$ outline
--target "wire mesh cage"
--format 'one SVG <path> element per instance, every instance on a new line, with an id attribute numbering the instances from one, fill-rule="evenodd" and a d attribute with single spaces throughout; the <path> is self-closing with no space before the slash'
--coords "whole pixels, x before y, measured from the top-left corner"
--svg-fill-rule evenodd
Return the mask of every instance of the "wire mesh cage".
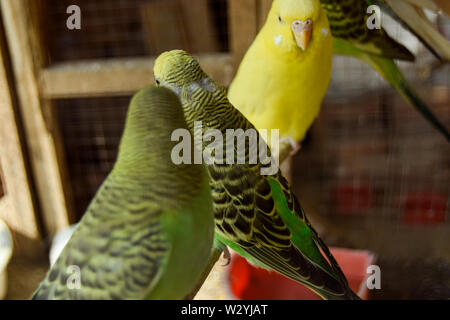
<path id="1" fill-rule="evenodd" d="M 327 190 L 321 203 L 326 207 L 321 213 L 328 214 L 367 215 L 397 223 L 403 222 L 444 223 L 448 214 L 449 177 L 450 150 L 444 138 L 414 110 L 371 68 L 353 59 L 341 57 L 336 57 L 334 63 L 334 72 L 329 91 L 324 104 L 323 110 L 317 122 L 317 136 L 321 138 L 320 152 L 312 151 L 308 154 L 319 162 L 321 168 L 303 173 L 316 175 L 312 180 L 321 181 Z M 446 126 L 450 125 L 449 81 L 450 69 L 447 65 L 440 68 L 426 79 L 421 80 L 418 76 L 424 68 L 421 64 L 432 59 L 424 48 L 414 42 L 409 44 L 418 55 L 418 60 L 415 64 L 409 63 L 401 63 L 402 71 L 413 81 L 421 96 L 431 107 L 433 111 Z M 397 27 L 393 33 L 397 39 L 408 38 L 407 32 Z M 441 22 L 440 27 L 445 30 L 450 30 L 450 23 L 448 19 Z"/>
<path id="2" fill-rule="evenodd" d="M 131 97 L 116 97 L 111 98 L 69 99 L 57 100 L 55 106 L 58 110 L 59 118 L 65 149 L 70 179 L 72 186 L 75 208 L 76 219 L 80 219 L 96 191 L 112 168 L 116 159 L 118 147 L 123 130 L 128 105 Z"/>
<path id="3" fill-rule="evenodd" d="M 446 140 L 412 108 L 369 66 L 350 58 L 335 56 L 333 77 L 320 114 L 310 133 L 310 137 L 296 157 L 294 179 L 299 198 L 311 206 L 312 211 L 327 216 L 331 225 L 341 229 L 343 237 L 329 240 L 335 244 L 368 248 L 379 255 L 378 262 L 385 278 L 382 292 L 373 292 L 372 297 L 413 299 L 422 298 L 439 298 L 450 294 L 448 281 L 436 282 L 430 279 L 440 279 L 449 274 L 449 244 L 450 149 Z M 416 63 L 398 63 L 402 71 L 418 90 L 419 94 L 445 126 L 450 127 L 450 69 L 448 65 L 434 68 L 432 55 L 403 29 L 387 20 L 387 30 L 397 39 L 402 39 L 417 56 Z M 438 20 L 440 30 L 447 34 L 450 29 L 450 19 Z"/>
<path id="4" fill-rule="evenodd" d="M 48 53 L 52 62 L 71 61 L 71 60 L 155 55 L 166 50 L 175 49 L 183 49 L 194 53 L 223 52 L 228 50 L 228 34 L 226 0 L 120 0 L 116 1 L 100 0 L 92 1 L 86 0 L 68 1 L 49 0 L 43 2 L 45 16 L 44 34 L 48 42 Z M 75 32 L 67 29 L 66 24 L 67 15 L 65 9 L 71 5 L 78 5 L 82 10 L 82 17 L 83 21 L 82 30 Z"/>
<path id="5" fill-rule="evenodd" d="M 403 102 L 371 68 L 353 59 L 337 57 L 334 62 L 334 76 L 320 116 L 311 135 L 311 150 L 306 146 L 297 159 L 296 166 L 302 178 L 294 181 L 301 189 L 303 182 L 309 188 L 313 185 L 320 185 L 319 198 L 321 214 L 356 218 L 363 222 L 370 217 L 396 224 L 416 222 L 445 223 L 448 214 L 449 176 L 449 152 L 447 144 L 420 115 Z M 68 1 L 48 1 L 46 32 L 51 61 L 154 55 L 162 50 L 180 47 L 196 52 L 228 50 L 227 36 L 226 1 L 195 1 L 201 5 L 187 9 L 182 1 L 154 1 L 128 0 L 124 1 L 77 1 L 83 9 L 83 32 L 69 32 L 60 21 L 67 18 L 65 11 Z M 56 100 L 67 156 L 78 218 L 82 215 L 89 201 L 113 165 L 129 98 L 129 96 L 116 98 L 74 99 Z M 450 125 L 449 82 L 449 68 L 442 67 L 425 80 L 414 83 L 418 87 L 426 85 L 421 94 L 445 125 Z M 190 21 L 207 13 L 214 24 L 203 39 L 214 39 L 205 47 L 192 48 L 191 38 L 177 29 L 190 29 L 180 26 L 181 21 Z M 424 48 L 412 41 L 406 32 L 399 27 L 393 28 L 387 23 L 386 27 L 398 39 L 406 39 L 406 43 L 419 57 L 416 64 L 401 64 L 403 70 L 410 79 L 416 79 L 422 65 L 431 59 Z M 169 33 L 152 34 L 151 28 L 158 29 L 160 22 L 171 26 Z M 151 16 L 152 8 L 157 12 L 165 12 L 163 21 L 155 22 Z M 440 20 L 441 29 L 447 30 L 450 24 L 447 20 Z M 191 43 L 188 49 L 185 43 Z"/>

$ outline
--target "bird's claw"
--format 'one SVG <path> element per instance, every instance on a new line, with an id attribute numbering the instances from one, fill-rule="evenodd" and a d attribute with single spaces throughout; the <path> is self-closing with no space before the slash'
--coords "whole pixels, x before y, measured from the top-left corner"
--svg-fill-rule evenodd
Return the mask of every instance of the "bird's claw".
<path id="1" fill-rule="evenodd" d="M 292 150 L 290 153 L 291 156 L 295 155 L 301 148 L 301 145 L 292 138 L 290 137 L 286 138 L 282 138 L 280 139 L 280 143 L 288 144 L 291 146 Z"/>
<path id="2" fill-rule="evenodd" d="M 224 246 L 223 251 L 223 257 L 226 261 L 226 263 L 221 265 L 224 267 L 229 265 L 231 261 L 231 254 L 227 246 Z"/>
<path id="3" fill-rule="evenodd" d="M 299 151 L 301 147 L 299 143 L 296 142 L 296 141 L 289 137 L 290 138 L 281 138 L 279 142 L 279 147 L 277 151 L 280 162 L 282 162 L 286 159 L 293 156 L 294 155 Z"/>

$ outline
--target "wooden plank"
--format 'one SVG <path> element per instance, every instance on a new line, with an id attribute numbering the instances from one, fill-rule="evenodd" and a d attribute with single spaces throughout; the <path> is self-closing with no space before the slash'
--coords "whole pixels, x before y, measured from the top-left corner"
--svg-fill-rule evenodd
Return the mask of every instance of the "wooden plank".
<path id="1" fill-rule="evenodd" d="M 189 51 L 193 53 L 206 53 L 217 52 L 219 48 L 218 39 L 218 32 L 216 29 L 210 9 L 208 5 L 208 0 L 199 0 L 195 1 L 189 0 L 179 0 L 183 14 L 184 20 L 183 18 L 184 25 L 187 31 Z"/>
<path id="2" fill-rule="evenodd" d="M 259 0 L 258 3 L 258 30 L 260 30 L 264 24 L 267 18 L 269 12 L 271 8 L 273 0 Z"/>
<path id="3" fill-rule="evenodd" d="M 120 59 L 82 61 L 76 62 L 55 64 L 43 70 L 40 77 L 40 85 L 42 93 L 45 98 L 74 98 L 100 96 L 108 96 L 132 94 L 141 88 L 154 82 L 153 70 L 154 58 L 140 58 L 126 59 L 118 58 Z M 218 83 L 225 86 L 231 82 L 233 74 L 233 69 L 231 61 L 231 56 L 228 54 L 219 53 L 221 54 L 199 55 L 197 57 L 204 70 Z"/>
<path id="4" fill-rule="evenodd" d="M 258 28 L 257 3 L 258 0 L 228 0 L 228 16 L 230 32 L 230 48 L 233 58 L 233 63 L 236 68 L 238 66 L 248 48 L 253 41 L 257 33 Z"/>
<path id="5" fill-rule="evenodd" d="M 0 163 L 0 199 L 1 199 L 5 196 L 5 192 L 6 188 L 5 189 L 4 176 L 3 171 L 1 165 L 1 160 Z"/>
<path id="6" fill-rule="evenodd" d="M 434 0 L 439 7 L 449 16 L 450 16 L 450 2 L 447 0 Z"/>
<path id="7" fill-rule="evenodd" d="M 237 67 L 259 31 L 265 23 L 268 14 L 272 5 L 272 0 L 228 0 L 228 12 L 230 28 L 230 47 L 233 57 L 234 66 Z"/>
<path id="8" fill-rule="evenodd" d="M 32 194 L 32 188 L 29 179 L 29 173 L 25 161 L 25 156 L 21 139 L 20 126 L 16 125 L 18 120 L 13 90 L 11 86 L 12 81 L 11 74 L 9 67 L 9 57 L 7 51 L 2 25 L 1 16 L 0 18 L 0 117 L 1 121 L 0 130 L 0 182 L 2 191 L 0 197 L 0 217 L 4 220 L 14 233 L 15 245 L 15 253 L 18 254 L 36 252 L 34 246 L 29 246 L 32 242 L 40 239 L 40 234 L 39 225 L 36 214 L 35 205 Z M 21 241 L 18 239 L 25 239 L 28 241 Z"/>
<path id="9" fill-rule="evenodd" d="M 188 50 L 186 45 L 188 41 L 187 36 L 187 31 L 184 27 L 183 22 L 183 17 L 179 0 L 157 0 L 155 1 L 143 3 L 140 10 L 144 31 L 146 35 L 145 38 L 149 51 L 149 53 L 154 55 L 165 51 L 177 48 L 182 48 Z"/>
<path id="10" fill-rule="evenodd" d="M 66 155 L 61 131 L 59 127 L 58 110 L 52 107 L 52 101 L 43 99 L 41 93 L 39 92 L 41 108 L 47 129 L 53 140 L 53 145 L 56 155 L 56 163 L 60 181 L 62 186 L 62 194 L 66 211 L 59 213 L 62 215 L 61 224 L 54 224 L 54 212 L 42 211 L 42 218 L 46 231 L 51 235 L 55 234 L 57 231 L 66 226 L 66 219 L 71 224 L 77 222 L 74 207 L 74 202 L 71 181 L 67 167 Z M 29 9 L 28 14 L 23 17 L 30 21 L 30 27 L 33 31 L 29 41 L 34 64 L 34 78 L 35 84 L 42 68 L 46 67 L 50 62 L 50 54 L 46 45 L 49 43 L 45 36 L 44 30 L 48 22 L 43 18 L 48 10 L 49 3 L 45 0 L 22 0 L 27 8 Z M 45 197 L 42 201 L 47 201 Z"/>
<path id="11" fill-rule="evenodd" d="M 63 154 L 57 135 L 57 129 L 51 106 L 41 99 L 38 88 L 37 73 L 44 64 L 46 58 L 41 46 L 38 26 L 35 22 L 36 16 L 32 14 L 32 10 L 38 2 L 27 0 L 1 0 L 1 6 L 7 40 L 11 54 L 19 105 L 23 119 L 26 138 L 29 150 L 32 172 L 37 192 L 39 205 L 46 231 L 51 235 L 68 225 L 69 219 L 67 207 L 71 205 L 66 200 L 62 179 L 66 176 L 62 168 L 64 162 L 57 158 Z"/>
<path id="12" fill-rule="evenodd" d="M 212 19 L 207 0 L 153 0 L 155 1 L 143 3 L 140 11 L 146 40 L 150 55 L 156 55 L 165 51 L 179 48 L 186 50 L 192 53 L 202 53 L 217 52 L 219 47 L 217 37 L 217 31 Z"/>

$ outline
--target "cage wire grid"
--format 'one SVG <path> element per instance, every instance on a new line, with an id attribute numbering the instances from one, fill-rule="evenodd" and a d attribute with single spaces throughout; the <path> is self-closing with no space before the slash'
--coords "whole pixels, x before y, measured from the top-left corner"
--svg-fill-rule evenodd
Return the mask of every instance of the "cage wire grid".
<path id="1" fill-rule="evenodd" d="M 48 43 L 48 54 L 52 63 L 66 61 L 89 59 L 100 59 L 122 57 L 155 55 L 163 51 L 176 48 L 187 50 L 194 53 L 201 52 L 226 52 L 228 48 L 228 33 L 226 0 L 94 0 L 45 0 L 43 13 L 45 22 L 43 31 Z M 68 30 L 66 26 L 67 15 L 66 10 L 69 5 L 78 5 L 82 10 L 82 29 L 74 31 Z"/>
<path id="2" fill-rule="evenodd" d="M 444 237 L 442 226 L 448 226 L 450 189 L 450 150 L 446 141 L 414 110 L 409 106 L 368 66 L 352 58 L 335 57 L 333 77 L 321 113 L 301 151 L 294 159 L 294 186 L 302 202 L 307 200 L 305 189 L 317 190 L 315 195 L 320 215 L 343 220 L 349 219 L 362 226 L 368 226 L 376 219 L 387 225 L 402 226 L 426 224 Z M 183 1 L 153 0 L 101 0 L 91 1 L 45 0 L 47 17 L 44 31 L 51 63 L 88 59 L 98 59 L 155 55 L 163 50 L 181 48 L 196 52 L 207 50 L 226 52 L 228 48 L 226 0 L 195 1 L 207 3 L 207 12 L 214 24 L 208 36 L 214 45 L 207 47 L 191 47 L 189 34 L 154 34 L 151 29 L 161 25 L 180 25 L 176 19 L 187 21 L 205 13 L 205 6 L 192 7 L 187 16 L 182 6 Z M 115 160 L 130 96 L 55 100 L 54 105 L 58 111 L 76 208 L 76 216 L 81 217 L 94 194 L 112 167 Z M 446 126 L 450 128 L 450 68 L 445 66 L 433 71 L 427 78 L 423 76 L 434 59 L 429 52 L 400 27 L 387 18 L 382 20 L 391 35 L 405 43 L 418 56 L 417 63 L 399 63 L 403 72 Z M 65 27 L 66 9 L 69 4 L 78 4 L 83 10 L 83 27 L 81 31 L 69 32 Z M 167 8 L 168 21 L 153 21 L 151 13 L 143 17 L 141 8 L 161 5 L 161 3 L 177 2 L 177 7 Z M 436 20 L 444 34 L 450 35 L 450 18 L 440 18 Z M 175 37 L 159 45 L 154 43 L 165 37 Z M 385 235 L 379 230 L 380 237 Z"/>
<path id="3" fill-rule="evenodd" d="M 323 214 L 333 214 L 340 213 L 348 216 L 373 217 L 396 223 L 427 222 L 448 223 L 450 184 L 449 166 L 450 162 L 450 149 L 447 142 L 414 110 L 373 70 L 369 66 L 347 57 L 334 57 L 333 77 L 317 124 L 323 132 L 322 159 L 318 162 L 321 166 L 321 178 L 327 191 L 322 199 Z M 434 58 L 422 45 L 405 30 L 388 17 L 383 17 L 383 25 L 395 39 L 399 39 L 418 56 L 415 63 L 399 62 L 402 71 L 446 127 L 450 127 L 450 114 L 449 87 L 450 69 L 448 65 L 440 68 L 424 79 L 424 75 Z M 448 36 L 450 32 L 450 18 L 434 17 L 441 31 Z M 420 217 L 426 209 L 428 217 Z"/>

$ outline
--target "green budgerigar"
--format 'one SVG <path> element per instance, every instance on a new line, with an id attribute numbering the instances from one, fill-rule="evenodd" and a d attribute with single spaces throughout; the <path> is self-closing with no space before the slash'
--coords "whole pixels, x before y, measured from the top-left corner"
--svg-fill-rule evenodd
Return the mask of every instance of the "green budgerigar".
<path id="1" fill-rule="evenodd" d="M 211 136 L 219 133 L 225 137 L 234 129 L 234 138 L 214 151 L 214 161 L 207 162 L 214 207 L 214 217 L 216 225 L 216 240 L 230 247 L 239 254 L 258 266 L 276 271 L 296 281 L 304 284 L 325 299 L 358 299 L 357 295 L 352 292 L 343 273 L 327 247 L 310 224 L 289 185 L 277 166 L 271 173 L 264 156 L 257 161 L 251 155 L 255 145 L 259 145 L 257 153 L 268 148 L 253 125 L 236 109 L 230 103 L 225 89 L 217 85 L 207 76 L 193 57 L 180 49 L 164 53 L 157 58 L 154 68 L 155 79 L 158 84 L 172 89 L 181 99 L 188 126 L 196 139 L 200 133 L 203 137 L 203 149 L 208 150 Z M 230 151 L 240 161 L 220 163 L 220 152 L 223 156 Z M 238 141 L 244 138 L 244 143 L 230 144 L 235 137 Z M 249 138 L 252 133 L 258 137 L 257 142 Z M 272 158 L 268 150 L 266 156 Z M 197 129 L 200 122 L 202 130 Z M 263 172 L 262 168 L 269 169 Z"/>
<path id="2" fill-rule="evenodd" d="M 174 164 L 170 155 L 176 142 L 171 141 L 172 132 L 177 129 L 187 128 L 178 96 L 165 88 L 149 87 L 141 90 L 132 98 L 129 109 L 116 163 L 90 204 L 74 233 L 59 257 L 33 295 L 32 299 L 182 299 L 194 288 L 208 260 L 212 247 L 214 232 L 211 193 L 205 168 L 201 165 Z"/>
<path id="3" fill-rule="evenodd" d="M 394 60 L 414 61 L 415 57 L 408 49 L 391 38 L 381 26 L 381 25 L 370 27 L 376 20 L 369 21 L 370 15 L 368 12 L 369 5 L 380 4 L 379 0 L 321 0 L 321 4 L 324 11 L 327 15 L 334 41 L 334 53 L 348 56 L 356 58 L 367 63 L 390 83 L 408 103 L 418 111 L 438 130 L 445 136 L 447 140 L 450 140 L 450 134 L 448 130 L 438 118 L 431 112 L 429 108 L 408 82 L 396 64 Z M 423 37 L 419 38 L 434 52 L 443 52 L 432 45 Z M 408 21 L 397 21 L 400 23 L 408 23 Z M 449 44 L 441 44 L 446 46 L 448 51 Z M 395 0 L 394 2 L 401 2 L 405 0 Z M 427 29 L 433 29 L 429 25 Z"/>

